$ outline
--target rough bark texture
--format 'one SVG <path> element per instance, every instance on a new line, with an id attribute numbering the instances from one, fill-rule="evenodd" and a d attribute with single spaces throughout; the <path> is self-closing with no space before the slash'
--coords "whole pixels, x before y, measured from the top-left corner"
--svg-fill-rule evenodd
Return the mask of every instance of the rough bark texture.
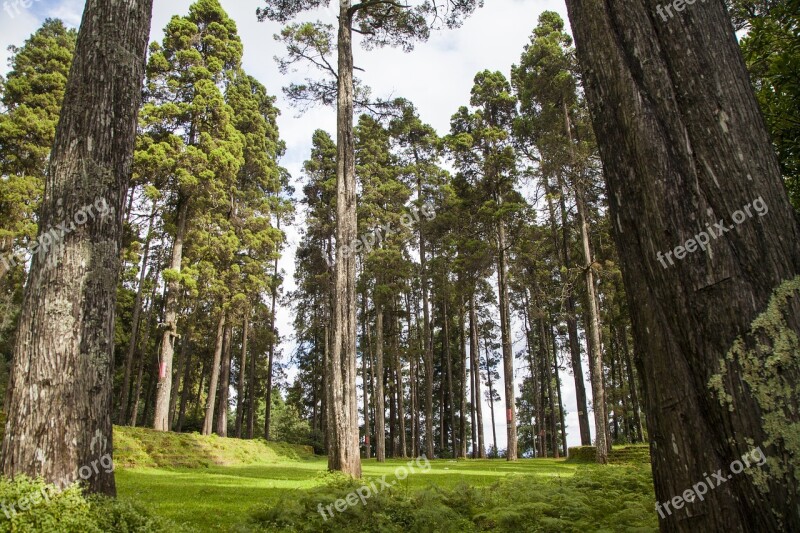
<path id="1" fill-rule="evenodd" d="M 61 485 L 74 481 L 79 467 L 97 465 L 101 457 L 112 453 L 112 382 L 116 293 L 120 267 L 119 253 L 124 207 L 130 176 L 152 6 L 151 0 L 87 0 L 51 155 L 39 221 L 40 234 L 65 223 L 71 229 L 45 250 L 41 248 L 33 259 L 20 314 L 6 401 L 8 411 L 2 450 L 2 473 L 8 477 L 25 474 Z M 98 467 L 84 482 L 90 491 L 115 495 L 114 474 Z M 93 205 L 95 215 L 82 223 L 77 214 Z M 100 216 L 98 201 L 108 206 L 107 216 Z"/>
<path id="2" fill-rule="evenodd" d="M 277 340 L 277 332 L 275 327 L 277 294 L 277 286 L 273 283 L 271 299 L 271 307 L 270 324 L 271 336 L 268 357 L 267 377 L 265 395 L 265 415 L 264 436 L 265 440 L 269 440 L 270 433 L 272 396 L 273 370 L 275 347 Z M 278 276 L 278 258 L 276 257 L 274 265 L 274 275 Z M 280 217 L 277 217 L 276 223 L 277 229 L 280 229 Z"/>
<path id="3" fill-rule="evenodd" d="M 599 0 L 567 0 L 605 172 L 611 216 L 629 298 L 637 354 L 647 354 L 637 361 L 643 381 L 657 501 L 667 501 L 715 471 L 729 472 L 731 462 L 759 445 L 767 458 L 766 464 L 735 475 L 697 501 L 663 515 L 662 531 L 800 531 L 796 430 L 798 411 L 798 366 L 800 234 L 723 2 L 698 2 L 665 21 L 656 12 L 657 1 L 608 2 Z M 657 259 L 720 221 L 729 230 L 673 264 Z M 732 225 L 734 213 L 760 198 L 769 211 Z"/>
<path id="4" fill-rule="evenodd" d="M 178 337 L 177 329 L 178 299 L 180 288 L 180 282 L 178 276 L 181 270 L 183 246 L 189 202 L 187 198 L 181 196 L 178 203 L 176 235 L 173 245 L 170 266 L 170 275 L 167 282 L 164 325 L 158 369 L 158 377 L 154 417 L 154 430 L 169 431 L 169 410 L 172 380 L 172 371 L 175 341 Z"/>
<path id="5" fill-rule="evenodd" d="M 352 17 L 350 0 L 340 0 L 338 44 L 337 139 L 337 188 L 336 265 L 334 299 L 334 330 L 330 359 L 327 363 L 328 427 L 328 469 L 357 477 L 361 477 L 361 464 L 359 448 L 359 430 L 356 385 L 356 271 L 355 254 L 343 254 L 343 247 L 355 241 L 357 229 L 353 120 L 354 102 L 352 36 Z"/>

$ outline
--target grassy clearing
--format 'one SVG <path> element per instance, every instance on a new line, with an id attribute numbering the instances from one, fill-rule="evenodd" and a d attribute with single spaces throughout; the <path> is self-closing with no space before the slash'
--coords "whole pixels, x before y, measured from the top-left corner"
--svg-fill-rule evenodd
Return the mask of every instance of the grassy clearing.
<path id="1" fill-rule="evenodd" d="M 139 503 L 154 515 L 171 520 L 191 531 L 447 531 L 640 531 L 655 531 L 654 497 L 645 447 L 619 450 L 614 461 L 625 464 L 604 467 L 552 459 L 522 460 L 512 463 L 501 460 L 437 460 L 408 467 L 412 474 L 363 506 L 358 505 L 325 521 L 317 511 L 319 503 L 331 504 L 363 484 L 327 474 L 327 459 L 314 455 L 305 447 L 281 444 L 155 432 L 145 429 L 115 428 L 116 477 L 120 501 Z M 365 482 L 384 477 L 390 483 L 395 480 L 395 470 L 408 464 L 408 460 L 390 460 L 382 464 L 366 459 L 363 465 Z"/>

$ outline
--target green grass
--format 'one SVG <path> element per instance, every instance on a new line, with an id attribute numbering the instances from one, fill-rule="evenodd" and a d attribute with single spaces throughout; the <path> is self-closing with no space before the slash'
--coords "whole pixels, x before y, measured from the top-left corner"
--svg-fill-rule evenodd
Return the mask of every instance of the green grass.
<path id="1" fill-rule="evenodd" d="M 137 502 L 154 514 L 186 527 L 190 531 L 276 531 L 270 524 L 274 514 L 286 511 L 284 531 L 300 530 L 299 524 L 309 524 L 310 531 L 390 531 L 397 524 L 404 524 L 399 530 L 415 530 L 406 515 L 429 512 L 431 517 L 421 531 L 448 530 L 445 526 L 429 529 L 437 519 L 455 528 L 499 531 L 531 527 L 538 531 L 550 530 L 533 524 L 550 524 L 557 531 L 579 521 L 581 515 L 592 516 L 596 524 L 604 519 L 629 524 L 656 526 L 649 466 L 641 464 L 641 449 L 634 450 L 632 465 L 601 467 L 552 459 L 528 459 L 510 463 L 504 460 L 431 460 L 429 470 L 414 464 L 410 475 L 374 504 L 354 510 L 354 516 L 342 516 L 346 528 L 351 517 L 355 529 L 336 529 L 332 522 L 312 524 L 319 517 L 315 510 L 321 498 L 327 502 L 352 490 L 352 486 L 327 473 L 327 459 L 313 455 L 304 447 L 253 441 L 161 433 L 143 429 L 115 428 L 115 457 L 118 494 L 123 502 Z M 388 460 L 380 465 L 373 459 L 362 462 L 365 481 L 386 476 L 388 483 L 396 480 L 395 469 L 406 466 L 409 460 Z M 451 502 L 464 499 L 473 503 L 450 509 Z M 568 522 L 559 521 L 572 507 L 575 514 Z M 654 529 L 627 527 L 610 530 L 647 531 Z"/>

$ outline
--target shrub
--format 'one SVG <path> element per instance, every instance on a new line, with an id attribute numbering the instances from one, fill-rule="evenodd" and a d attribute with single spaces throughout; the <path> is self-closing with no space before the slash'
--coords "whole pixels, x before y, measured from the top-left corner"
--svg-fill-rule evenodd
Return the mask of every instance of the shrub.
<path id="1" fill-rule="evenodd" d="M 516 532 L 521 531 L 542 532 L 628 531 L 655 532 L 658 526 L 654 509 L 655 502 L 650 471 L 646 465 L 603 466 L 588 465 L 579 467 L 574 476 L 553 478 L 534 476 L 511 475 L 490 487 L 475 489 L 462 484 L 451 490 L 431 488 L 415 492 L 390 488 L 337 514 L 322 516 L 319 511 L 362 486 L 363 482 L 333 476 L 326 485 L 307 491 L 296 491 L 288 494 L 275 507 L 259 507 L 252 512 L 248 531 L 393 533 L 398 532 L 470 532 L 487 531 Z"/>
<path id="2" fill-rule="evenodd" d="M 175 525 L 165 520 L 151 516 L 143 507 L 126 502 L 100 496 L 84 497 L 80 488 L 76 484 L 59 492 L 53 485 L 48 485 L 39 480 L 33 480 L 20 476 L 13 480 L 0 479 L 0 532 L 32 531 L 50 533 L 140 533 L 180 531 Z"/>
<path id="3" fill-rule="evenodd" d="M 596 461 L 596 447 L 592 446 L 581 446 L 577 447 L 572 447 L 568 448 L 568 456 L 567 461 L 577 463 L 592 463 Z"/>

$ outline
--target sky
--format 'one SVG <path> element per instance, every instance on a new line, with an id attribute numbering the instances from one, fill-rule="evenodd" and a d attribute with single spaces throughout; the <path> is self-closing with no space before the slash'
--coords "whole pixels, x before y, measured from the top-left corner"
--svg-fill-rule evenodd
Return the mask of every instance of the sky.
<path id="1" fill-rule="evenodd" d="M 485 0 L 486 6 L 479 10 L 458 29 L 434 33 L 428 42 L 418 44 L 410 54 L 396 49 L 380 49 L 367 52 L 358 47 L 354 50 L 356 67 L 361 68 L 360 77 L 371 88 L 374 96 L 401 96 L 413 102 L 422 120 L 431 125 L 441 134 L 448 132 L 450 118 L 461 105 L 467 105 L 475 74 L 485 69 L 498 70 L 509 77 L 511 65 L 518 61 L 541 12 L 545 10 L 557 11 L 567 21 L 566 6 L 559 0 Z M 278 97 L 277 104 L 281 111 L 278 122 L 282 139 L 286 142 L 287 150 L 281 164 L 289 170 L 299 193 L 302 162 L 309 156 L 313 130 L 321 128 L 333 134 L 335 130 L 335 109 L 315 107 L 301 114 L 286 101 L 280 89 L 291 81 L 300 80 L 309 73 L 304 70 L 286 75 L 279 73 L 274 57 L 284 55 L 284 48 L 272 38 L 281 29 L 278 23 L 258 22 L 255 11 L 263 2 L 256 0 L 221 0 L 222 6 L 237 24 L 244 48 L 243 66 L 247 72 L 265 85 L 270 93 Z M 80 0 L 0 0 L 0 75 L 8 71 L 8 45 L 19 45 L 48 18 L 60 18 L 69 26 L 79 26 L 84 3 Z M 187 14 L 191 0 L 155 0 L 151 40 L 161 40 L 164 28 L 171 16 Z M 561 373 L 569 446 L 580 445 L 573 377 L 567 371 Z M 299 228 L 295 225 L 287 230 L 288 243 L 279 267 L 285 272 L 285 292 L 293 290 L 294 252 L 299 240 Z M 282 304 L 276 321 L 283 339 L 282 350 L 286 359 L 293 349 L 291 308 Z M 299 15 L 297 21 L 335 22 L 334 13 L 327 8 Z M 506 448 L 503 400 L 495 405 L 499 449 Z M 515 352 L 524 348 L 520 321 L 511 319 Z M 484 431 L 488 447 L 492 435 L 488 403 L 484 402 Z M 529 370 L 522 360 L 514 363 L 517 384 Z M 591 401 L 591 388 L 585 377 L 587 395 Z M 589 370 L 584 356 L 584 372 Z M 299 214 L 296 220 L 301 224 L 303 216 Z"/>

